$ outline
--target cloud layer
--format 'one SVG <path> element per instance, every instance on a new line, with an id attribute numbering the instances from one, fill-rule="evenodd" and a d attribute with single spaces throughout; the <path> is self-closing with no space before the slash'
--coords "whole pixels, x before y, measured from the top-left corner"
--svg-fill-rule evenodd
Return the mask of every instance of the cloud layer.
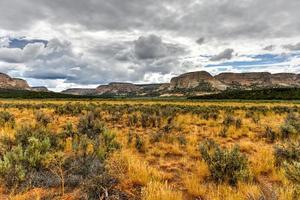
<path id="1" fill-rule="evenodd" d="M 118 0 L 105 1 L 101 0 L 64 0 L 60 1 L 32 0 L 25 1 L 15 0 L 3 0 L 0 4 L 0 71 L 29 80 L 31 85 L 45 84 L 53 90 L 57 90 L 72 86 L 92 86 L 113 81 L 152 82 L 166 82 L 173 76 L 186 72 L 196 70 L 206 70 L 212 73 L 218 73 L 224 71 L 261 71 L 266 70 L 272 72 L 298 72 L 299 66 L 300 36 L 300 0 L 273 0 L 271 4 L 269 0 L 193 0 L 189 1 L 173 0 L 154 1 L 150 0 L 134 0 L 130 1 Z M 267 57 L 268 62 L 261 65 L 259 55 L 265 55 L 271 53 L 275 56 L 286 55 L 285 61 L 277 60 L 273 57 Z"/>

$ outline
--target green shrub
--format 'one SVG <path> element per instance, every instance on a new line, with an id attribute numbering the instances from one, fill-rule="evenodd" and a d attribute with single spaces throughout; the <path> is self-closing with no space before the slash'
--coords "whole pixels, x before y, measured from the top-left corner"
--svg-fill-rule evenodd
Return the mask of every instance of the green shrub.
<path id="1" fill-rule="evenodd" d="M 247 158 L 242 154 L 237 146 L 230 150 L 223 149 L 217 144 L 211 140 L 207 140 L 200 145 L 200 151 L 202 158 L 208 165 L 210 171 L 211 177 L 216 183 L 227 182 L 231 185 L 236 185 L 239 180 L 245 180 L 249 175 Z"/>
<path id="2" fill-rule="evenodd" d="M 236 118 L 235 126 L 238 130 L 239 129 L 242 127 L 242 119 L 238 118 L 237 120 Z"/>
<path id="3" fill-rule="evenodd" d="M 138 151 L 142 153 L 145 152 L 145 147 L 144 142 L 140 136 L 138 135 L 136 135 L 135 140 L 136 138 L 135 142 L 135 146 Z"/>
<path id="4" fill-rule="evenodd" d="M 73 126 L 71 122 L 67 122 L 65 126 L 63 128 L 63 135 L 66 137 L 74 137 L 76 133 L 73 128 Z"/>
<path id="5" fill-rule="evenodd" d="M 151 144 L 156 143 L 160 142 L 164 135 L 162 132 L 158 132 L 153 134 L 152 134 L 150 139 L 150 143 L 153 143 Z"/>
<path id="6" fill-rule="evenodd" d="M 223 124 L 223 125 L 228 127 L 229 126 L 234 125 L 236 122 L 235 118 L 231 115 L 229 114 L 227 114 L 224 119 Z"/>
<path id="7" fill-rule="evenodd" d="M 294 161 L 290 163 L 285 163 L 284 166 L 285 174 L 288 179 L 294 183 L 300 185 L 300 162 Z"/>
<path id="8" fill-rule="evenodd" d="M 46 137 L 43 141 L 33 137 L 28 137 L 28 144 L 25 148 L 20 145 L 13 147 L 11 151 L 7 151 L 0 160 L 0 176 L 6 185 L 8 187 L 12 187 L 15 185 L 17 185 L 26 180 L 27 174 L 31 171 L 35 169 L 39 169 L 43 167 L 43 163 L 49 158 L 50 146 L 51 148 L 50 140 Z"/>
<path id="9" fill-rule="evenodd" d="M 274 150 L 275 164 L 278 168 L 280 166 L 285 162 L 290 163 L 294 161 L 300 161 L 300 144 L 298 144 L 290 143 L 286 145 L 276 146 Z"/>
<path id="10" fill-rule="evenodd" d="M 14 115 L 13 115 L 10 113 L 6 111 L 1 111 L 0 114 L 0 125 L 8 124 L 13 127 L 15 124 L 15 120 Z"/>
<path id="11" fill-rule="evenodd" d="M 249 110 L 248 112 L 247 110 L 245 117 L 247 118 L 251 118 L 253 122 L 257 124 L 260 120 L 260 116 L 259 113 L 255 112 L 251 110 Z"/>
<path id="12" fill-rule="evenodd" d="M 222 137 L 227 137 L 228 131 L 228 126 L 227 128 L 226 126 L 222 128 L 218 135 Z"/>
<path id="13" fill-rule="evenodd" d="M 283 139 L 287 139 L 291 137 L 292 136 L 299 136 L 300 128 L 300 117 L 294 113 L 289 113 L 286 118 L 284 124 L 282 124 L 281 129 L 281 138 Z"/>
<path id="14" fill-rule="evenodd" d="M 180 145 L 186 146 L 185 145 L 187 144 L 187 140 L 185 136 L 183 135 L 179 135 L 177 138 L 178 141 Z"/>
<path id="15" fill-rule="evenodd" d="M 267 126 L 264 134 L 263 137 L 267 139 L 265 140 L 270 143 L 273 143 L 274 142 L 276 138 L 276 134 L 271 127 Z"/>
<path id="16" fill-rule="evenodd" d="M 47 126 L 51 121 L 51 117 L 48 115 L 47 115 L 41 111 L 37 111 L 35 114 L 36 121 L 44 126 Z"/>
<path id="17" fill-rule="evenodd" d="M 127 144 L 130 145 L 132 143 L 133 139 L 133 135 L 132 131 L 129 131 L 127 137 Z"/>
<path id="18" fill-rule="evenodd" d="M 100 135 L 102 133 L 103 133 L 105 126 L 104 128 L 104 123 L 95 117 L 95 114 L 92 112 L 87 113 L 89 114 L 80 117 L 79 123 L 77 127 L 78 129 L 79 134 L 86 134 L 89 138 L 94 139 Z"/>
<path id="19" fill-rule="evenodd" d="M 77 103 L 71 103 L 69 102 L 63 105 L 58 105 L 55 110 L 55 113 L 60 115 L 64 114 L 69 115 L 76 115 L 81 114 L 83 109 L 81 104 Z"/>

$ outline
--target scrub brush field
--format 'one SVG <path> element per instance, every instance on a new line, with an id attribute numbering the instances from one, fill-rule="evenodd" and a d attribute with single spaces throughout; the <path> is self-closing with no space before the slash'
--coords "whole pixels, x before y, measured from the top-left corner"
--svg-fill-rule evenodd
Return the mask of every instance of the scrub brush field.
<path id="1" fill-rule="evenodd" d="M 160 101 L 123 99 L 125 100 L 85 100 L 81 101 L 53 100 L 0 100 L 0 199 L 15 199 L 19 200 L 30 199 L 96 199 L 190 200 L 245 200 L 273 199 L 284 200 L 296 200 L 300 197 L 300 106 L 299 102 L 225 101 Z"/>

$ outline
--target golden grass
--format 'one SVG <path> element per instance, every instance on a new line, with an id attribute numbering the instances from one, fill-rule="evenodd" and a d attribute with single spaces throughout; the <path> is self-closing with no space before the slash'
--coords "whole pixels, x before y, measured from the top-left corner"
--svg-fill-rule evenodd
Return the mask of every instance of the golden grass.
<path id="1" fill-rule="evenodd" d="M 274 157 L 271 149 L 265 147 L 261 147 L 251 158 L 251 167 L 253 174 L 255 177 L 259 177 L 261 175 L 269 175 L 273 173 L 274 173 Z"/>
<path id="2" fill-rule="evenodd" d="M 205 162 L 201 161 L 198 147 L 200 142 L 208 138 L 213 139 L 223 147 L 229 147 L 235 144 L 239 144 L 241 150 L 249 158 L 249 167 L 255 180 L 262 177 L 270 184 L 277 183 L 274 187 L 279 200 L 292 199 L 295 188 L 286 179 L 282 170 L 276 170 L 274 166 L 273 145 L 265 142 L 261 137 L 266 126 L 270 126 L 277 134 L 281 124 L 284 120 L 285 115 L 270 112 L 265 116 L 261 115 L 259 123 L 255 124 L 251 119 L 245 118 L 245 110 L 238 110 L 234 113 L 234 117 L 242 119 L 242 127 L 238 129 L 233 125 L 229 127 L 227 137 L 221 137 L 217 134 L 223 128 L 222 121 L 226 113 L 221 111 L 218 120 L 206 120 L 192 113 L 177 115 L 172 123 L 175 128 L 168 134 L 168 138 L 152 145 L 149 141 L 153 133 L 160 132 L 159 128 L 143 128 L 139 125 L 132 127 L 127 127 L 128 116 L 125 112 L 123 120 L 119 123 L 112 123 L 108 122 L 107 126 L 115 132 L 118 140 L 122 145 L 122 149 L 111 156 L 107 162 L 107 167 L 110 173 L 121 181 L 118 187 L 126 191 L 133 191 L 137 185 L 142 187 L 142 198 L 146 200 L 172 200 L 183 199 L 187 200 L 197 198 L 207 200 L 220 200 L 259 199 L 262 193 L 258 184 L 240 182 L 236 188 L 231 187 L 225 184 L 215 185 L 208 179 L 209 171 Z M 299 104 L 286 102 L 271 103 L 239 102 L 201 102 L 135 101 L 126 100 L 118 101 L 98 100 L 94 101 L 72 101 L 83 103 L 129 104 L 133 106 L 137 104 L 151 105 L 156 104 L 186 105 L 195 106 L 265 106 L 269 107 L 278 106 L 294 106 Z M 5 126 L 0 128 L 0 137 L 5 136 L 13 137 L 17 128 L 25 123 L 35 124 L 34 110 L 25 109 L 7 108 L 16 118 L 16 128 Z M 52 120 L 48 126 L 52 130 L 59 132 L 69 120 L 75 129 L 80 116 L 56 115 L 53 109 L 46 108 L 42 111 L 51 116 Z M 144 140 L 146 151 L 140 154 L 135 148 L 134 142 L 128 146 L 127 139 L 129 130 L 138 135 Z M 67 101 L 37 100 L 1 100 L 0 103 L 15 103 L 22 104 L 27 103 L 31 104 L 46 103 L 63 104 Z M 187 141 L 187 145 L 179 145 L 176 137 L 183 134 Z M 66 154 L 72 152 L 72 143 L 70 138 L 65 147 Z M 109 119 L 111 115 L 106 111 L 100 115 Z M 40 196 L 31 192 L 31 200 L 36 199 Z M 166 119 L 163 119 L 162 124 L 166 125 Z M 15 197 L 21 199 L 22 194 Z"/>
<path id="3" fill-rule="evenodd" d="M 112 175 L 114 175 L 122 180 L 127 180 L 125 181 L 134 184 L 141 185 L 145 185 L 151 181 L 156 180 L 161 180 L 164 178 L 163 174 L 156 169 L 150 166 L 131 151 L 127 150 L 125 150 L 120 152 L 113 155 L 108 162 L 109 169 Z"/>
<path id="4" fill-rule="evenodd" d="M 187 175 L 183 177 L 183 181 L 184 185 L 188 192 L 190 194 L 195 197 L 204 197 L 206 193 L 206 189 L 207 190 L 206 186 L 201 183 L 201 178 L 193 174 L 191 175 Z"/>
<path id="5" fill-rule="evenodd" d="M 176 191 L 173 190 L 167 183 L 163 183 L 156 181 L 152 181 L 148 183 L 144 189 L 143 187 L 142 194 L 142 199 L 145 200 L 183 200 L 183 197 L 182 192 Z"/>

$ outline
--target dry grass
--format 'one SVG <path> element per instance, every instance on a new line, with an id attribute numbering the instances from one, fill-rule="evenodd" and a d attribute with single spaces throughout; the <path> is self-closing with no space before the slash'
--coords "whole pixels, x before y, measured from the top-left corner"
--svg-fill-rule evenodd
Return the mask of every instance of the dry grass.
<path id="1" fill-rule="evenodd" d="M 174 191 L 167 183 L 163 183 L 155 181 L 150 181 L 142 191 L 142 199 L 145 200 L 182 200 L 183 198 L 183 197 L 182 193 L 178 191 Z"/>
<path id="2" fill-rule="evenodd" d="M 272 112 L 260 116 L 259 123 L 254 123 L 251 119 L 245 118 L 246 110 L 237 110 L 232 116 L 242 119 L 242 125 L 239 129 L 233 125 L 229 126 L 226 137 L 219 136 L 220 130 L 224 127 L 222 123 L 226 113 L 222 110 L 217 119 L 204 119 L 200 116 L 191 112 L 175 116 L 171 131 L 166 134 L 165 138 L 153 144 L 149 141 L 152 135 L 162 130 L 162 127 L 151 127 L 143 128 L 139 125 L 127 127 L 128 115 L 126 112 L 119 122 L 106 122 L 108 127 L 116 132 L 118 141 L 122 144 L 122 149 L 111 156 L 107 161 L 107 167 L 110 173 L 119 180 L 118 188 L 146 200 L 187 200 L 197 198 L 207 200 L 231 200 L 258 199 L 262 196 L 261 185 L 255 181 L 263 177 L 266 182 L 273 186 L 279 200 L 288 199 L 293 199 L 294 187 L 285 177 L 283 172 L 274 167 L 273 144 L 268 143 L 261 136 L 264 132 L 266 126 L 270 126 L 277 134 L 280 129 L 280 125 L 284 122 L 285 115 Z M 249 160 L 249 165 L 252 177 L 249 182 L 239 182 L 236 188 L 225 184 L 216 185 L 208 178 L 210 174 L 206 163 L 200 160 L 199 143 L 208 138 L 212 139 L 225 148 L 238 144 Z M 128 100 L 120 101 L 104 101 L 94 101 L 99 104 L 110 104 L 117 105 L 126 103 L 132 106 L 139 104 L 148 105 L 158 104 L 168 105 L 215 106 L 243 106 L 247 107 L 256 106 L 264 106 L 268 107 L 279 106 L 298 106 L 297 104 L 282 102 L 275 103 L 233 102 L 200 102 L 132 101 Z M 6 136 L 13 137 L 17 128 L 24 123 L 36 124 L 33 110 L 25 109 L 8 108 L 6 110 L 14 115 L 16 120 L 16 127 L 12 128 L 7 126 L 0 127 L 0 137 Z M 59 132 L 67 122 L 71 122 L 75 128 L 79 120 L 79 116 L 64 115 L 58 116 L 51 108 L 42 108 L 43 112 L 51 116 L 52 120 L 48 126 L 51 130 Z M 127 144 L 129 130 L 140 136 L 145 144 L 145 152 L 137 152 L 134 142 Z M 18 101 L 14 100 L 8 102 L 20 104 L 28 103 L 32 104 L 45 103 L 62 104 L 66 101 L 44 101 L 26 100 Z M 29 199 L 37 199 L 45 193 L 36 189 L 36 193 L 32 192 L 14 197 L 16 199 L 22 199 L 21 197 L 28 195 Z M 66 141 L 65 153 L 72 153 L 72 146 L 71 137 Z M 184 136 L 186 144 L 179 144 L 177 136 Z M 110 113 L 104 112 L 100 114 L 104 118 L 112 117 Z M 167 124 L 167 119 L 162 119 L 162 126 Z M 88 101 L 81 101 L 82 104 L 91 103 Z M 142 190 L 137 192 L 135 188 L 139 188 Z M 0 103 L 9 103 L 6 101 L 0 101 Z M 138 111 L 137 116 L 142 115 Z"/>
<path id="3" fill-rule="evenodd" d="M 124 180 L 128 185 L 128 183 L 136 185 L 145 185 L 154 180 L 161 180 L 164 178 L 163 174 L 156 169 L 150 166 L 144 161 L 132 152 L 128 150 L 127 150 L 117 153 L 112 156 L 108 162 L 108 164 L 111 174 L 114 175 L 122 180 Z"/>

